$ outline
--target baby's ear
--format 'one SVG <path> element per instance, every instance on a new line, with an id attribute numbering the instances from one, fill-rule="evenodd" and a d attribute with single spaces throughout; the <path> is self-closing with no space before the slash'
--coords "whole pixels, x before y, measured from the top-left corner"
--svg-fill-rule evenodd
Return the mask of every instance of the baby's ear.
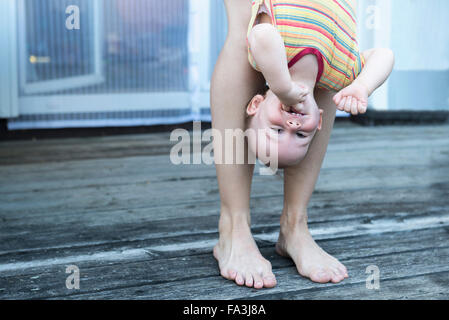
<path id="1" fill-rule="evenodd" d="M 256 95 L 250 102 L 247 107 L 247 112 L 248 116 L 254 116 L 259 108 L 261 103 L 262 102 L 264 101 L 264 97 L 261 95 Z"/>
<path id="2" fill-rule="evenodd" d="M 322 127 L 322 116 L 324 112 L 322 109 L 319 109 L 320 116 L 319 123 L 317 129 L 319 131 L 320 131 Z"/>

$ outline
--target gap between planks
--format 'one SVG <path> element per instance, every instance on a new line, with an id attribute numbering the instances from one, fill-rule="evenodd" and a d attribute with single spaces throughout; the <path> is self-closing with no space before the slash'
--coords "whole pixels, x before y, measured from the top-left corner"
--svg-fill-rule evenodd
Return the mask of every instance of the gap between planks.
<path id="1" fill-rule="evenodd" d="M 0 264 L 0 272 L 46 267 L 54 265 L 65 264 L 69 264 L 86 261 L 106 261 L 129 260 L 147 256 L 149 252 L 167 252 L 180 251 L 188 249 L 200 249 L 212 247 L 216 242 L 215 238 L 212 240 L 206 240 L 155 246 L 145 248 L 107 251 L 88 255 L 71 256 L 15 263 L 8 263 Z M 409 218 L 405 217 L 399 222 L 395 219 L 390 219 L 386 218 L 372 221 L 370 224 L 358 224 L 338 227 L 316 228 L 311 228 L 311 234 L 316 239 L 335 239 L 341 237 L 353 236 L 369 234 L 379 234 L 389 232 L 397 232 L 410 231 L 449 226 L 449 216 L 443 216 L 439 217 L 417 217 Z M 272 242 L 277 240 L 278 232 L 267 234 L 255 234 L 254 239 Z"/>

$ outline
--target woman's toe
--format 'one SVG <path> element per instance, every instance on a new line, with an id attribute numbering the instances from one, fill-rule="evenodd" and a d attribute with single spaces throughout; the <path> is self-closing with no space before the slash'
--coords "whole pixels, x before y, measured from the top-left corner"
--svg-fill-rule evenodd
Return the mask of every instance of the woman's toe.
<path id="1" fill-rule="evenodd" d="M 264 283 L 262 278 L 261 276 L 256 274 L 256 275 L 253 276 L 254 280 L 254 288 L 256 289 L 260 289 L 264 287 Z"/>
<path id="2" fill-rule="evenodd" d="M 245 276 L 245 285 L 248 287 L 253 287 L 253 277 L 250 273 L 246 273 Z"/>
<path id="3" fill-rule="evenodd" d="M 237 273 L 235 280 L 236 284 L 240 285 L 240 286 L 244 285 L 245 282 L 243 277 L 241 273 Z"/>

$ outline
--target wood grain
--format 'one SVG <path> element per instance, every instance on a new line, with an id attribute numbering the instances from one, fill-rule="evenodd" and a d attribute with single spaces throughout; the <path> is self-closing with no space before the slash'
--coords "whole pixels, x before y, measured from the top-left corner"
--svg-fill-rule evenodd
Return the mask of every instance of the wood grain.
<path id="1" fill-rule="evenodd" d="M 271 261 L 278 280 L 278 287 L 268 290 L 257 290 L 239 287 L 219 276 L 217 265 L 210 252 L 218 237 L 219 198 L 214 166 L 205 165 L 172 165 L 169 158 L 171 143 L 168 133 L 34 141 L 0 141 L 0 299 L 302 299 L 449 299 L 448 275 L 449 271 L 449 125 L 364 127 L 337 123 L 319 180 L 309 207 L 309 223 L 311 231 L 322 247 L 342 261 L 349 268 L 350 278 L 337 285 L 318 285 L 299 276 L 292 262 L 275 254 L 274 246 L 279 228 L 279 217 L 282 210 L 282 171 L 274 176 L 260 176 L 256 169 L 251 196 L 252 230 L 263 255 Z M 73 291 L 65 287 L 65 267 L 74 263 L 81 269 L 81 289 Z M 381 290 L 366 290 L 366 267 L 371 264 L 379 266 L 381 273 Z"/>

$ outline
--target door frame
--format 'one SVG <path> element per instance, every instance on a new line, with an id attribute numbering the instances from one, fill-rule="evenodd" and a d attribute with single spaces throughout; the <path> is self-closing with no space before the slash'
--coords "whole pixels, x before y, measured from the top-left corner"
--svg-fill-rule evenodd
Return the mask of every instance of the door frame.
<path id="1" fill-rule="evenodd" d="M 18 89 L 17 58 L 17 4 L 15 0 L 2 0 L 0 3 L 0 44 L 2 48 L 0 52 L 0 118 L 8 118 L 17 117 L 19 113 L 19 93 Z"/>

